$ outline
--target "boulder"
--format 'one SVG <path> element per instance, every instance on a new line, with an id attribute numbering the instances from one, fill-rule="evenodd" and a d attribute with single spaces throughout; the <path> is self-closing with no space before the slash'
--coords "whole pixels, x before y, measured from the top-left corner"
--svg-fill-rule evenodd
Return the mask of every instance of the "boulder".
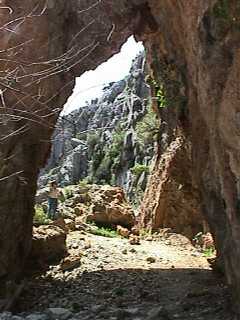
<path id="1" fill-rule="evenodd" d="M 51 223 L 52 226 L 56 226 L 62 229 L 66 234 L 68 233 L 68 229 L 65 222 L 64 218 L 61 217 L 59 218 L 56 220 L 55 220 L 52 222 Z"/>
<path id="2" fill-rule="evenodd" d="M 75 223 L 74 219 L 67 218 L 63 218 L 61 217 L 51 223 L 51 225 L 54 225 L 59 227 L 64 230 L 65 233 L 69 233 L 67 232 L 74 231 L 75 229 Z"/>
<path id="3" fill-rule="evenodd" d="M 84 212 L 84 207 L 80 205 L 79 205 L 75 207 L 74 210 L 74 214 L 77 216 L 82 216 L 83 215 L 85 211 Z"/>
<path id="4" fill-rule="evenodd" d="M 48 320 L 48 316 L 46 314 L 38 313 L 34 313 L 29 315 L 24 319 L 29 320 Z M 14 318 L 10 319 L 13 320 L 13 319 Z M 17 319 L 20 320 L 22 319 Z M 17 320 L 16 318 L 15 320 Z"/>
<path id="5" fill-rule="evenodd" d="M 31 255 L 31 259 L 39 261 L 43 263 L 49 263 L 59 259 L 66 255 L 67 251 L 66 244 L 66 233 L 63 228 L 53 225 L 48 225 L 46 226 L 41 226 L 37 228 L 33 228 L 32 248 Z"/>
<path id="6" fill-rule="evenodd" d="M 103 186 L 96 190 L 92 198 L 93 202 L 90 207 L 86 217 L 86 221 L 93 222 L 97 224 L 108 226 L 115 226 L 119 225 L 127 228 L 131 228 L 134 224 L 135 219 L 133 210 L 127 202 L 122 188 L 119 187 Z"/>
<path id="7" fill-rule="evenodd" d="M 72 316 L 71 310 L 70 312 L 68 309 L 60 308 L 60 307 L 58 308 L 50 308 L 47 310 L 50 317 L 50 319 L 55 320 L 66 320 Z"/>
<path id="8" fill-rule="evenodd" d="M 65 225 L 68 231 L 74 231 L 75 229 L 75 221 L 71 219 L 64 219 Z"/>
<path id="9" fill-rule="evenodd" d="M 129 236 L 130 232 L 127 228 L 122 227 L 118 225 L 117 228 L 117 233 L 123 237 L 127 238 Z"/>
<path id="10" fill-rule="evenodd" d="M 72 254 L 64 258 L 61 262 L 60 267 L 62 271 L 73 270 L 71 269 L 78 268 L 80 266 L 81 262 L 81 255 L 76 253 L 74 254 Z"/>
<path id="11" fill-rule="evenodd" d="M 130 234 L 129 239 L 129 243 L 132 245 L 139 245 L 140 243 L 140 237 L 132 234 Z"/>
<path id="12" fill-rule="evenodd" d="M 139 236 L 140 232 L 139 227 L 137 226 L 135 226 L 131 228 L 131 234 L 138 236 Z"/>
<path id="13" fill-rule="evenodd" d="M 35 203 L 37 204 L 41 204 L 47 200 L 48 196 L 48 192 L 49 188 L 48 187 L 44 187 L 46 188 L 43 188 L 39 190 L 38 191 L 35 197 Z"/>

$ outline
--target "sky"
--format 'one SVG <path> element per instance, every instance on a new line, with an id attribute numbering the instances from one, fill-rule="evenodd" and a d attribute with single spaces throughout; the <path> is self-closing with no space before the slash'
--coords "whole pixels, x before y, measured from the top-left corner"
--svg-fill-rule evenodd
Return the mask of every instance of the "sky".
<path id="1" fill-rule="evenodd" d="M 63 112 L 63 114 L 67 114 L 75 109 L 85 105 L 85 102 L 96 98 L 101 96 L 104 85 L 109 83 L 118 81 L 124 78 L 128 73 L 131 66 L 132 61 L 140 51 L 142 51 L 144 48 L 141 42 L 136 42 L 132 36 L 128 40 L 122 47 L 120 53 L 115 55 L 107 61 L 99 66 L 94 70 L 85 72 L 81 77 L 76 78 L 76 82 L 75 87 L 72 94 L 65 105 Z"/>

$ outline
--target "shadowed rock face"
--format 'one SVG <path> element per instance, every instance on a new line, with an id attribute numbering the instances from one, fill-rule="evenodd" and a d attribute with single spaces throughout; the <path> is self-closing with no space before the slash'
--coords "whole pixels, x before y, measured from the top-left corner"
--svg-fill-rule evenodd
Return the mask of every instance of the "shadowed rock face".
<path id="1" fill-rule="evenodd" d="M 140 226 L 154 231 L 160 228 L 170 228 L 176 232 L 183 234 L 192 239 L 199 231 L 203 230 L 203 219 L 201 213 L 199 194 L 197 189 L 192 182 L 191 148 L 188 142 L 178 133 L 164 151 L 159 153 L 156 157 L 154 165 L 140 209 Z"/>
<path id="2" fill-rule="evenodd" d="M 163 79 L 166 83 L 166 91 L 176 119 L 176 129 L 183 130 L 185 137 L 193 142 L 193 171 L 201 196 L 203 208 L 216 241 L 220 257 L 224 262 L 228 283 L 233 286 L 236 297 L 240 302 L 240 270 L 239 169 L 239 84 L 240 59 L 238 46 L 240 38 L 239 25 L 239 5 L 237 0 L 221 1 L 212 0 L 204 1 L 194 0 L 190 1 L 160 0 L 102 1 L 98 3 L 90 1 L 33 1 L 15 0 L 13 5 L 11 0 L 1 2 L 2 6 L 12 6 L 13 12 L 10 16 L 7 9 L 0 9 L 1 29 L 1 46 L 0 58 L 1 68 L 1 89 L 0 166 L 0 178 L 22 172 L 0 182 L 0 278 L 15 278 L 20 273 L 29 250 L 31 237 L 33 202 L 39 168 L 45 163 L 49 148 L 49 140 L 57 115 L 54 109 L 64 103 L 73 85 L 73 77 L 93 68 L 119 50 L 120 46 L 132 32 L 144 42 L 147 48 L 149 62 L 157 79 Z M 165 66 L 169 72 L 163 73 Z M 11 20 L 15 20 L 10 24 L 6 24 Z M 44 114 L 43 120 L 38 118 Z"/>
<path id="3" fill-rule="evenodd" d="M 238 103 L 239 53 L 237 46 L 240 37 L 239 28 L 239 6 L 237 1 L 230 1 L 225 5 L 220 1 L 202 1 L 180 2 L 176 5 L 176 1 L 150 1 L 150 6 L 160 31 L 146 39 L 146 45 L 149 49 L 150 62 L 156 75 L 161 75 L 160 63 L 164 66 L 172 69 L 176 79 L 181 79 L 175 97 L 186 97 L 182 114 L 179 108 L 177 114 L 175 107 L 180 105 L 174 103 L 170 104 L 178 120 L 176 126 L 182 128 L 186 136 L 191 139 L 193 148 L 193 173 L 201 194 L 203 209 L 214 235 L 217 244 L 219 256 L 223 260 L 228 282 L 234 287 L 237 299 L 240 300 L 240 293 L 239 252 L 240 248 L 239 217 L 239 168 L 239 146 L 237 141 L 239 136 L 238 119 L 239 108 Z M 174 82 L 169 76 L 166 86 L 171 99 Z"/>
<path id="4" fill-rule="evenodd" d="M 93 68 L 119 50 L 119 46 L 131 35 L 130 11 L 124 5 L 116 3 L 115 7 L 102 3 L 89 10 L 92 1 L 21 1 L 2 1 L 0 11 L 1 29 L 0 60 L 2 97 L 1 102 L 0 152 L 0 180 L 0 217 L 0 276 L 2 280 L 18 278 L 31 245 L 32 219 L 37 176 L 41 167 L 45 164 L 50 148 L 50 138 L 60 109 L 69 95 L 74 85 L 74 76 L 82 74 L 86 70 Z"/>

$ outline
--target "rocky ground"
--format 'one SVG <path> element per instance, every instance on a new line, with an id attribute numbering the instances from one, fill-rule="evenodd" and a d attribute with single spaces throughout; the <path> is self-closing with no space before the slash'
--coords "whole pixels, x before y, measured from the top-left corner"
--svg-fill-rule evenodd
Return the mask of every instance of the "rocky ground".
<path id="1" fill-rule="evenodd" d="M 205 257 L 191 245 L 188 239 L 180 235 L 170 234 L 166 237 L 160 237 L 154 241 L 151 236 L 142 241 L 140 245 L 130 245 L 127 239 L 102 237 L 75 230 L 68 235 L 67 244 L 70 255 L 62 264 L 51 266 L 47 272 L 34 278 L 28 279 L 21 301 L 19 302 L 17 316 L 7 313 L 1 315 L 0 319 L 19 320 L 25 318 L 29 320 L 65 319 L 78 319 L 82 320 L 101 319 L 118 320 L 122 319 L 145 320 L 191 319 L 202 320 L 228 320 L 232 319 L 229 313 L 229 296 L 225 284 L 211 270 Z M 67 259 L 72 260 L 72 264 Z"/>

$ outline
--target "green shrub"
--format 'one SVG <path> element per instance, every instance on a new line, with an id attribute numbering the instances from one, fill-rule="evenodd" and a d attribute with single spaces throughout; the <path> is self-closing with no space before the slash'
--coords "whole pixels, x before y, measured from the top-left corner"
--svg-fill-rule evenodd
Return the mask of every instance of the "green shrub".
<path id="1" fill-rule="evenodd" d="M 73 191 L 71 187 L 72 186 L 69 186 L 65 187 L 63 191 L 64 197 L 66 199 L 72 198 L 73 196 Z"/>
<path id="2" fill-rule="evenodd" d="M 96 133 L 92 132 L 90 132 L 89 134 L 88 132 L 87 139 L 87 144 L 89 149 L 89 153 L 92 154 L 93 154 L 94 151 L 96 146 L 100 143 L 100 135 Z"/>
<path id="3" fill-rule="evenodd" d="M 131 170 L 132 174 L 138 177 L 144 172 L 149 173 L 149 167 L 147 165 L 143 165 L 138 163 L 136 164 L 135 165 L 135 166 L 131 168 Z"/>
<path id="4" fill-rule="evenodd" d="M 86 176 L 88 177 L 83 178 L 85 179 L 80 180 L 78 184 L 79 184 L 79 187 L 85 189 L 85 188 L 87 189 L 91 188 L 90 187 L 91 182 L 90 177 Z"/>
<path id="5" fill-rule="evenodd" d="M 107 183 L 110 181 L 111 177 L 111 169 L 112 161 L 108 155 L 109 154 L 106 154 L 96 171 L 94 175 L 97 183 L 101 183 L 99 182 L 101 181 L 105 183 Z"/>
<path id="6" fill-rule="evenodd" d="M 96 227 L 94 229 L 93 227 L 90 231 L 90 233 L 100 236 L 112 238 L 118 237 L 118 233 L 114 230 L 109 228 L 102 227 L 98 227 L 94 225 L 96 224 L 91 224 Z"/>
<path id="7" fill-rule="evenodd" d="M 147 81 L 154 89 L 156 97 L 155 98 L 157 99 L 157 103 L 159 108 L 163 108 L 167 106 L 167 102 L 165 89 L 163 83 L 162 84 L 158 84 L 157 81 L 150 76 L 149 75 Z"/>
<path id="8" fill-rule="evenodd" d="M 124 132 L 120 130 L 122 129 L 120 128 L 119 127 L 113 135 L 112 138 L 112 143 L 109 150 L 109 155 L 113 158 L 117 157 L 122 151 L 123 146 L 124 142 Z"/>
<path id="9" fill-rule="evenodd" d="M 167 106 L 166 94 L 165 94 L 163 85 L 156 87 L 156 93 L 157 101 L 159 108 L 163 108 Z"/>
<path id="10" fill-rule="evenodd" d="M 121 155 L 123 150 L 124 138 L 124 133 L 119 125 L 116 130 L 112 135 L 112 141 L 110 145 L 103 146 L 102 144 L 99 144 L 97 148 L 95 148 L 93 153 L 91 154 L 91 158 L 89 170 L 89 175 L 92 182 L 97 183 L 110 183 L 112 180 L 112 176 L 119 166 L 121 161 Z"/>
<path id="11" fill-rule="evenodd" d="M 141 238 L 145 238 L 149 236 L 152 236 L 152 230 L 150 229 L 145 228 L 141 228 L 139 231 L 140 236 Z"/>
<path id="12" fill-rule="evenodd" d="M 239 1 L 235 1 L 235 2 L 234 6 L 231 5 L 229 0 L 218 0 L 213 8 L 212 15 L 217 19 L 215 23 L 217 24 L 218 36 L 225 36 L 230 28 L 234 28 L 239 31 L 240 27 L 240 22 L 239 18 L 240 12 L 240 5 Z"/>
<path id="13" fill-rule="evenodd" d="M 35 207 L 35 211 L 33 221 L 34 224 L 38 225 L 42 225 L 49 224 L 51 221 L 48 217 L 46 213 L 44 211 L 42 207 L 43 206 L 37 205 Z"/>
<path id="14" fill-rule="evenodd" d="M 206 248 L 208 249 L 204 249 L 203 254 L 205 257 L 210 257 L 214 255 L 215 253 L 215 249 L 213 248 Z"/>
<path id="15" fill-rule="evenodd" d="M 136 135 L 138 143 L 143 147 L 144 147 L 148 144 L 152 144 L 153 142 L 157 140 L 157 135 L 159 131 L 159 120 L 158 120 L 156 115 L 153 111 L 149 105 L 146 115 L 142 118 L 142 120 L 137 123 L 136 128 Z"/>
<path id="16" fill-rule="evenodd" d="M 91 156 L 90 164 L 89 169 L 89 174 L 91 180 L 94 175 L 95 177 L 95 173 L 105 156 L 104 151 L 100 148 L 97 149 Z"/>
<path id="17" fill-rule="evenodd" d="M 86 141 L 88 137 L 87 133 L 86 132 L 80 133 L 82 132 L 78 133 L 77 133 L 75 137 L 80 140 Z"/>

